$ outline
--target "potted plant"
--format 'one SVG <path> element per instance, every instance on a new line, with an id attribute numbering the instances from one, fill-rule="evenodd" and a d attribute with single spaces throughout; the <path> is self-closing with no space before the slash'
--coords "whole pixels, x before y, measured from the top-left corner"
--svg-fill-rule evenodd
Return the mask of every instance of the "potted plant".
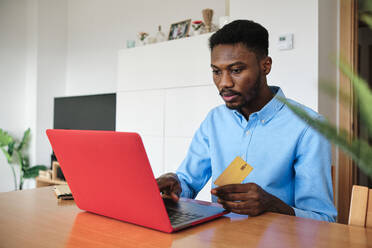
<path id="1" fill-rule="evenodd" d="M 11 136 L 6 132 L 0 128 L 0 148 L 4 154 L 7 160 L 12 172 L 14 180 L 15 190 L 22 190 L 24 181 L 24 179 L 35 178 L 39 174 L 39 170 L 45 170 L 48 168 L 44 165 L 38 165 L 31 167 L 30 166 L 29 158 L 25 151 L 27 147 L 29 141 L 30 135 L 30 129 L 27 129 L 24 133 L 22 140 L 20 142 Z M 17 179 L 15 171 L 16 166 L 20 167 L 19 183 L 19 187 L 17 187 Z"/>
<path id="2" fill-rule="evenodd" d="M 148 33 L 144 32 L 139 32 L 138 34 L 138 38 L 140 42 L 140 43 L 142 46 L 146 44 L 145 41 L 146 37 L 150 36 L 149 35 Z"/>
<path id="3" fill-rule="evenodd" d="M 192 22 L 193 33 L 194 35 L 198 35 L 202 33 L 203 32 L 204 24 L 201 20 L 196 20 Z"/>

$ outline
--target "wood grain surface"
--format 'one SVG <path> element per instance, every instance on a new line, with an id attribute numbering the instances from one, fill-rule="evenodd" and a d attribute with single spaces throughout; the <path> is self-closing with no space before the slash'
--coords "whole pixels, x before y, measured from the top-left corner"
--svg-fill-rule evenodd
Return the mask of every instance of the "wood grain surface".
<path id="1" fill-rule="evenodd" d="M 52 186 L 34 189 L 4 193 L 0 193 L 0 247 L 130 247 L 264 247 L 368 247 L 372 247 L 372 230 L 364 228 L 325 222 L 271 213 L 266 213 L 257 217 L 250 217 L 233 214 L 172 234 L 168 234 L 90 213 L 78 209 L 73 201 L 58 201 L 54 195 Z"/>

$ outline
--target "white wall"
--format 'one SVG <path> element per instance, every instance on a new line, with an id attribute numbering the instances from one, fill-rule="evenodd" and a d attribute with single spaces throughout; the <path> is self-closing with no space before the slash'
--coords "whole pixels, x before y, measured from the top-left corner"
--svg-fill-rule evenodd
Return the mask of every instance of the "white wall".
<path id="1" fill-rule="evenodd" d="M 58 0 L 39 0 L 38 27 L 38 31 L 37 76 L 37 113 L 35 137 L 36 143 L 36 158 L 35 163 L 41 163 L 50 166 L 50 158 L 52 151 L 46 135 L 45 130 L 53 127 L 53 119 L 54 97 L 64 94 L 65 90 L 66 57 L 67 41 L 67 26 L 66 22 L 67 14 L 67 2 Z"/>
<path id="2" fill-rule="evenodd" d="M 53 96 L 64 94 L 65 84 L 64 79 L 65 71 L 66 43 L 66 13 L 67 2 L 56 0 L 0 0 L 0 7 L 0 62 L 0 127 L 6 130 L 15 137 L 20 139 L 27 128 L 31 127 L 31 140 L 29 150 L 31 165 L 40 164 L 49 165 L 51 150 L 45 134 L 45 129 L 53 126 Z M 0 192 L 14 190 L 14 184 L 12 180 L 12 174 L 7 163 L 4 158 L 3 154 L 0 154 Z M 25 188 L 33 187 L 34 183 L 32 180 L 25 183 Z"/>
<path id="3" fill-rule="evenodd" d="M 318 58 L 319 84 L 330 84 L 337 88 L 337 67 L 335 61 L 338 54 L 338 13 L 339 11 L 338 0 L 328 0 L 326 1 L 319 1 L 318 10 L 318 27 L 319 31 L 318 40 Z M 328 118 L 332 123 L 337 124 L 337 118 L 336 113 L 337 103 L 334 96 L 330 96 L 324 92 L 320 86 L 319 95 L 319 112 Z"/>
<path id="4" fill-rule="evenodd" d="M 17 137 L 22 137 L 23 132 L 27 127 L 25 97 L 26 99 L 26 84 L 25 80 L 26 76 L 26 46 L 27 42 L 26 35 L 27 7 L 24 1 L 20 0 L 2 0 L 0 3 L 0 89 L 0 128 L 9 131 L 10 134 Z M 0 191 L 8 191 L 14 189 L 13 176 L 4 156 L 1 151 L 0 158 Z"/>
<path id="5" fill-rule="evenodd" d="M 327 84 L 332 85 L 336 90 L 338 85 L 337 68 L 335 61 L 338 55 L 338 32 L 339 34 L 338 24 L 339 0 L 328 0 L 326 1 L 319 1 L 318 8 L 318 27 L 319 31 L 318 40 L 318 71 L 319 75 L 318 82 L 319 86 L 318 95 L 318 99 L 319 113 L 326 117 L 332 124 L 338 125 L 337 116 L 337 102 L 335 96 L 327 94 L 322 88 L 322 84 Z M 337 166 L 336 147 L 332 144 L 332 165 Z"/>
<path id="6" fill-rule="evenodd" d="M 278 85 L 282 88 L 286 96 L 305 104 L 315 110 L 318 110 L 318 30 L 318 1 L 300 0 L 281 0 L 283 1 L 269 0 L 258 1 L 250 0 L 230 0 L 230 11 L 232 19 L 247 19 L 255 21 L 263 25 L 269 32 L 269 54 L 273 59 L 273 63 L 272 70 L 267 78 L 270 85 Z M 288 33 L 294 33 L 294 49 L 285 51 L 281 51 L 277 49 L 277 45 L 278 35 Z"/>
<path id="7" fill-rule="evenodd" d="M 68 0 L 68 47 L 67 68 L 66 95 L 75 95 L 114 92 L 116 91 L 117 73 L 117 54 L 118 50 L 125 48 L 126 40 L 131 39 L 135 39 L 138 32 L 145 31 L 154 36 L 156 33 L 158 25 L 162 25 L 164 33 L 168 35 L 170 24 L 187 19 L 202 19 L 201 9 L 210 8 L 214 9 L 215 23 L 218 23 L 218 17 L 225 14 L 225 0 L 202 0 L 204 1 L 192 0 L 187 1 L 179 0 L 163 0 L 159 1 L 138 0 L 134 1 L 112 0 Z"/>

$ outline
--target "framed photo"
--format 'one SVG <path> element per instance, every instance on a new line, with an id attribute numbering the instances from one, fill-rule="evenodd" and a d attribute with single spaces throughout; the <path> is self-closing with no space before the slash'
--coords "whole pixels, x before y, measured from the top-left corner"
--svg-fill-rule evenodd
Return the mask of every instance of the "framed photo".
<path id="1" fill-rule="evenodd" d="M 168 40 L 172 40 L 186 37 L 188 36 L 190 27 L 191 25 L 191 19 L 190 19 L 171 24 L 169 33 Z"/>

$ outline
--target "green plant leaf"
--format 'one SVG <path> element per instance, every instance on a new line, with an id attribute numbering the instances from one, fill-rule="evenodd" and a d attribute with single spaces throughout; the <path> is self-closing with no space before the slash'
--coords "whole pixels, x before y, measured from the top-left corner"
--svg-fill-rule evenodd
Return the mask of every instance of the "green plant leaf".
<path id="1" fill-rule="evenodd" d="M 28 156 L 23 154 L 21 151 L 17 150 L 16 151 L 18 158 L 18 163 L 20 164 L 22 171 L 25 168 L 29 168 L 30 165 Z"/>
<path id="2" fill-rule="evenodd" d="M 7 151 L 10 156 L 13 156 L 14 149 L 15 143 L 15 141 L 13 141 L 9 143 L 8 146 L 8 150 Z"/>
<path id="3" fill-rule="evenodd" d="M 337 96 L 337 86 L 330 82 L 324 81 L 320 81 L 319 85 L 320 89 L 326 93 L 330 96 L 335 98 L 336 100 Z M 341 89 L 340 88 L 339 96 L 340 100 L 345 103 L 346 103 L 350 102 L 350 98 L 348 94 L 347 94 Z"/>
<path id="4" fill-rule="evenodd" d="M 12 162 L 12 157 L 4 147 L 1 147 L 1 149 L 6 157 L 7 160 L 9 164 L 12 164 L 13 160 Z"/>
<path id="5" fill-rule="evenodd" d="M 359 11 L 363 13 L 365 12 L 369 13 L 367 12 L 372 12 L 372 2 L 369 0 L 358 0 L 358 5 Z"/>
<path id="6" fill-rule="evenodd" d="M 22 170 L 24 166 L 23 161 L 23 157 L 20 151 L 18 150 L 16 150 L 16 153 L 18 157 L 18 161 L 21 167 Z"/>
<path id="7" fill-rule="evenodd" d="M 23 164 L 24 168 L 29 168 L 30 166 L 30 164 L 29 159 L 27 155 L 23 155 L 22 160 L 23 158 Z"/>
<path id="8" fill-rule="evenodd" d="M 372 28 L 372 15 L 366 14 L 362 14 L 360 18 L 360 19 L 366 23 L 369 27 L 371 30 Z"/>
<path id="9" fill-rule="evenodd" d="M 30 136 L 30 128 L 28 128 L 24 133 L 23 137 L 21 141 L 16 149 L 20 151 L 28 144 Z"/>
<path id="10" fill-rule="evenodd" d="M 36 178 L 34 177 L 38 176 L 40 170 L 47 170 L 47 167 L 44 165 L 38 165 L 28 168 L 27 167 L 24 171 L 23 178 L 27 179 L 30 178 Z"/>
<path id="11" fill-rule="evenodd" d="M 359 109 L 360 113 L 361 121 L 366 125 L 367 129 L 369 135 L 372 135 L 372 107 L 371 109 L 372 103 L 372 93 L 368 85 L 363 79 L 353 72 L 352 68 L 342 60 L 340 60 L 339 67 L 342 72 L 351 80 L 359 105 Z"/>
<path id="12" fill-rule="evenodd" d="M 6 132 L 4 130 L 0 129 L 0 147 L 7 146 L 12 142 L 13 142 L 13 138 Z"/>
<path id="13" fill-rule="evenodd" d="M 353 159 L 359 166 L 362 171 L 367 175 L 372 178 L 372 148 L 366 141 L 359 139 L 354 139 L 352 143 L 353 150 L 349 154 Z"/>

